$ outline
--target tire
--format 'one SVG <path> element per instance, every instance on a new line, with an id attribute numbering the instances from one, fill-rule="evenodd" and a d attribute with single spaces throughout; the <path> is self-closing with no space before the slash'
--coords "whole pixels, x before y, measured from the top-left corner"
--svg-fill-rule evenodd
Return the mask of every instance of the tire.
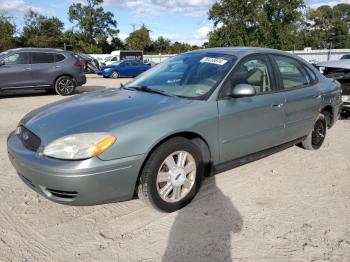
<path id="1" fill-rule="evenodd" d="M 69 96 L 73 94 L 74 94 L 76 88 L 76 84 L 75 80 L 70 77 L 66 76 L 62 76 L 57 79 L 55 85 L 55 89 L 56 93 L 62 96 Z"/>
<path id="2" fill-rule="evenodd" d="M 327 121 L 325 116 L 321 113 L 320 113 L 317 118 L 314 125 L 313 129 L 301 143 L 301 145 L 304 149 L 309 150 L 316 150 L 320 148 L 325 140 L 327 127 Z"/>
<path id="3" fill-rule="evenodd" d="M 143 199 L 159 210 L 167 212 L 173 212 L 187 205 L 196 195 L 200 187 L 204 171 L 204 167 L 201 154 L 198 146 L 189 140 L 181 137 L 177 137 L 169 140 L 159 146 L 150 156 L 146 162 L 141 173 L 138 188 L 138 195 L 140 199 Z"/>
<path id="4" fill-rule="evenodd" d="M 114 79 L 116 79 L 120 77 L 119 73 L 117 71 L 113 71 L 110 77 Z"/>

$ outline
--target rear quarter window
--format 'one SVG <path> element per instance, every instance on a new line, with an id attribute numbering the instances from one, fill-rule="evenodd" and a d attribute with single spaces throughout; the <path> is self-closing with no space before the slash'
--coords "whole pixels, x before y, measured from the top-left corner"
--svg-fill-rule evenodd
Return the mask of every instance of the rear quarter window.
<path id="1" fill-rule="evenodd" d="M 55 54 L 55 61 L 57 62 L 61 62 L 61 61 L 65 60 L 66 57 L 62 54 Z"/>

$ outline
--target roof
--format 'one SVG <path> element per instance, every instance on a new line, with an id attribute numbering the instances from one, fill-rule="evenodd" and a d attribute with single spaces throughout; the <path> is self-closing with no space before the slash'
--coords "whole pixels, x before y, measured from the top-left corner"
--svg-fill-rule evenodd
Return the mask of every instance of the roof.
<path id="1" fill-rule="evenodd" d="M 350 59 L 344 59 L 340 60 L 337 60 L 321 62 L 317 64 L 317 66 L 322 67 L 340 68 L 345 69 L 350 69 Z"/>
<path id="2" fill-rule="evenodd" d="M 295 57 L 295 56 L 287 52 L 279 50 L 267 48 L 249 47 L 220 47 L 218 48 L 210 48 L 202 49 L 191 51 L 192 52 L 205 52 L 209 53 L 211 52 L 215 53 L 219 53 L 231 55 L 234 55 L 240 58 L 250 54 L 261 53 L 270 53 L 281 54 Z"/>
<path id="3" fill-rule="evenodd" d="M 68 51 L 62 50 L 62 49 L 46 48 L 39 48 L 29 47 L 27 48 L 20 48 L 12 49 L 5 51 L 8 53 L 12 52 L 25 51 L 37 51 L 46 52 L 50 51 L 55 52 L 70 52 Z"/>

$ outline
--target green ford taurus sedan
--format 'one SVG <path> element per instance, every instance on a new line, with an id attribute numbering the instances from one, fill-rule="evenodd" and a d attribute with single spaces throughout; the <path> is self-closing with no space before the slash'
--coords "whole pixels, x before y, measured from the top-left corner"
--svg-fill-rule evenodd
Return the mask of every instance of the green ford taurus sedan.
<path id="1" fill-rule="evenodd" d="M 108 89 L 79 95 L 42 107 L 31 112 L 22 119 L 15 131 L 10 134 L 7 141 L 9 157 L 19 176 L 29 187 L 50 200 L 68 205 L 89 205 L 131 199 L 137 195 L 162 211 L 172 212 L 188 204 L 195 196 L 205 175 L 210 175 L 259 158 L 295 144 L 300 144 L 303 148 L 314 150 L 320 148 L 325 138 L 326 132 L 337 120 L 342 105 L 340 84 L 336 81 L 327 79 L 306 62 L 293 55 L 278 50 L 251 48 L 215 48 L 190 52 L 176 56 L 149 70 L 120 88 Z"/>

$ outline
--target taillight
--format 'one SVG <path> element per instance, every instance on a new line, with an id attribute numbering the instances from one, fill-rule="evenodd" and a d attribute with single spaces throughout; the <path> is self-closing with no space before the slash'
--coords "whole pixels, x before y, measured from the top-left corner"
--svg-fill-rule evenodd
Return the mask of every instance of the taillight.
<path id="1" fill-rule="evenodd" d="M 74 64 L 76 66 L 83 67 L 83 65 L 80 60 L 76 60 Z"/>

